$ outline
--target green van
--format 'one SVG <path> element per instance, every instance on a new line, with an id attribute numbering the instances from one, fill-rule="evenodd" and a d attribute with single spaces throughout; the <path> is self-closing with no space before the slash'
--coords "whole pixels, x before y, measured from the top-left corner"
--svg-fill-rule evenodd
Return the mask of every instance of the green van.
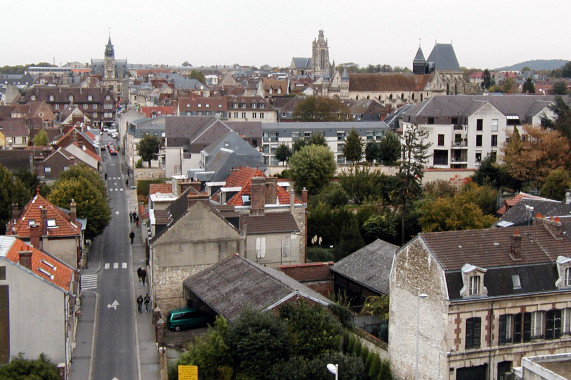
<path id="1" fill-rule="evenodd" d="M 210 323 L 214 322 L 214 316 L 207 313 L 201 311 L 195 308 L 184 308 L 182 309 L 177 309 L 169 311 L 167 319 L 167 327 L 172 330 L 179 331 L 185 329 L 195 328 L 200 327 L 206 327 Z"/>

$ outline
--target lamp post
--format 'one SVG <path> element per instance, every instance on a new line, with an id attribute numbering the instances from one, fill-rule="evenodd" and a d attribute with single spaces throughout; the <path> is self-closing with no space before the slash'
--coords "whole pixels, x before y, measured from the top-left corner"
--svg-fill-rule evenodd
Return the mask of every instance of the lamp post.
<path id="1" fill-rule="evenodd" d="M 338 380 L 338 364 L 327 364 L 327 370 L 331 373 L 335 375 L 335 380 Z"/>
<path id="2" fill-rule="evenodd" d="M 419 346 L 420 326 L 420 322 L 419 324 L 420 316 L 420 301 L 421 299 L 425 299 L 429 295 L 422 293 L 417 295 L 417 321 L 416 342 L 416 366 L 415 379 L 418 380 L 419 378 Z"/>

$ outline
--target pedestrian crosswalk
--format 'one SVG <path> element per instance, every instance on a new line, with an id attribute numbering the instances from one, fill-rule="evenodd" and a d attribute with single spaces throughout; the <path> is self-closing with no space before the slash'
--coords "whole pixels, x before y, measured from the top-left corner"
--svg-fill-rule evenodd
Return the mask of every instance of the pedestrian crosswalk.
<path id="1" fill-rule="evenodd" d="M 104 269 L 119 269 L 120 266 L 120 269 L 127 269 L 128 266 L 126 262 L 120 263 L 114 262 L 116 263 L 105 263 L 104 265 Z"/>
<path id="2" fill-rule="evenodd" d="M 97 288 L 97 274 L 87 274 L 81 276 L 81 288 L 84 290 L 94 289 Z"/>
<path id="3" fill-rule="evenodd" d="M 111 193 L 111 191 L 124 191 L 124 189 L 122 188 L 110 188 L 108 189 Z"/>

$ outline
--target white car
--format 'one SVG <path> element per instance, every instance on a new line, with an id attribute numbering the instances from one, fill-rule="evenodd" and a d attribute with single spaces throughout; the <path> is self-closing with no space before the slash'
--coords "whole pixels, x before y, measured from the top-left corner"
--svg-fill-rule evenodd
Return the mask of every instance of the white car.
<path id="1" fill-rule="evenodd" d="M 117 129 L 108 129 L 107 131 L 108 135 L 112 136 L 113 134 L 118 132 Z"/>

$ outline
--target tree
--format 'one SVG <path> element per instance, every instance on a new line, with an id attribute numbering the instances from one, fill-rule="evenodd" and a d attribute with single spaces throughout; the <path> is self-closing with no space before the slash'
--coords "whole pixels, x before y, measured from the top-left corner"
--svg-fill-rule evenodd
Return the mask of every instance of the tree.
<path id="1" fill-rule="evenodd" d="M 496 189 L 500 190 L 506 188 L 517 190 L 521 189 L 521 181 L 515 179 L 507 172 L 505 166 L 497 164 L 494 157 L 495 156 L 487 155 L 481 162 L 478 169 L 470 178 L 476 183 L 480 185 L 489 185 Z"/>
<path id="2" fill-rule="evenodd" d="M 383 164 L 387 165 L 391 165 L 395 163 L 399 158 L 401 153 L 401 143 L 399 138 L 394 132 L 390 131 L 385 135 L 384 135 L 380 142 L 379 149 L 379 160 L 383 162 Z"/>
<path id="3" fill-rule="evenodd" d="M 345 144 L 343 148 L 343 154 L 347 160 L 352 161 L 354 165 L 359 162 L 363 154 L 363 142 L 358 132 L 353 128 L 347 136 L 345 140 Z"/>
<path id="4" fill-rule="evenodd" d="M 423 142 L 428 137 L 428 132 L 420 129 L 414 124 L 410 129 L 406 130 L 403 134 L 402 154 L 399 166 L 399 172 L 397 176 L 399 180 L 398 184 L 393 194 L 395 203 L 400 206 L 401 212 L 401 243 L 405 244 L 405 221 L 408 210 L 408 206 L 422 194 L 422 180 L 423 174 L 422 170 L 429 157 L 427 153 L 430 143 Z"/>
<path id="5" fill-rule="evenodd" d="M 564 81 L 560 80 L 556 82 L 555 82 L 552 87 L 551 94 L 556 95 L 567 95 L 568 91 L 567 87 L 567 83 Z"/>
<path id="6" fill-rule="evenodd" d="M 299 138 L 295 140 L 292 147 L 292 153 L 295 153 L 305 146 L 313 145 L 317 145 L 321 146 L 328 147 L 328 145 L 323 133 L 317 132 L 308 137 Z"/>
<path id="7" fill-rule="evenodd" d="M 206 84 L 206 81 L 204 73 L 201 71 L 196 70 L 192 70 L 188 77 L 191 79 L 195 79 L 203 84 Z"/>
<path id="8" fill-rule="evenodd" d="M 565 194 L 567 189 L 571 188 L 571 177 L 568 171 L 562 168 L 558 168 L 551 171 L 547 177 L 541 189 L 541 195 L 544 197 L 556 200 L 565 200 Z"/>
<path id="9" fill-rule="evenodd" d="M 45 146 L 49 145 L 49 139 L 47 133 L 45 129 L 41 129 L 41 130 L 37 132 L 33 139 L 33 142 L 34 146 Z"/>
<path id="10" fill-rule="evenodd" d="M 290 160 L 290 166 L 296 189 L 299 191 L 306 188 L 310 194 L 316 194 L 326 185 L 327 185 L 335 173 L 336 167 L 335 160 L 333 154 L 328 147 L 314 145 L 310 145 L 302 148 L 293 155 Z"/>
<path id="11" fill-rule="evenodd" d="M 533 82 L 531 78 L 527 78 L 527 79 L 523 85 L 522 88 L 522 93 L 528 93 L 532 94 L 535 93 L 535 87 Z"/>
<path id="12" fill-rule="evenodd" d="M 148 162 L 148 167 L 151 168 L 151 161 L 158 159 L 158 154 L 161 144 L 159 138 L 153 135 L 145 135 L 137 144 L 137 151 L 139 156 L 141 156 L 142 160 Z"/>
<path id="13" fill-rule="evenodd" d="M 554 103 L 549 105 L 549 109 L 553 111 L 556 115 L 556 119 L 554 122 L 549 119 L 545 117 L 542 118 L 542 125 L 548 128 L 557 130 L 571 142 L 571 109 L 567 103 L 562 96 L 557 95 L 554 100 Z"/>
<path id="14" fill-rule="evenodd" d="M 17 357 L 11 360 L 10 363 L 0 366 L 0 379 L 4 379 L 47 380 L 56 380 L 60 379 L 56 365 L 50 361 L 50 359 L 43 353 L 35 360 L 30 360 L 24 359 L 22 354 L 20 352 Z"/>
<path id="15" fill-rule="evenodd" d="M 86 238 L 92 238 L 102 233 L 104 229 L 108 224 L 111 218 L 111 212 L 106 194 L 102 194 L 98 188 L 98 186 L 90 181 L 85 177 L 77 177 L 66 179 L 58 179 L 55 184 L 48 198 L 49 201 L 62 208 L 68 208 L 72 199 L 76 202 L 77 212 L 78 217 L 87 219 L 86 234 Z"/>
<path id="16" fill-rule="evenodd" d="M 337 99 L 333 99 L 326 97 L 310 96 L 305 99 L 296 105 L 293 115 L 294 119 L 300 121 L 349 121 L 353 120 L 351 113 L 347 106 Z"/>
<path id="17" fill-rule="evenodd" d="M 365 158 L 368 162 L 373 163 L 373 161 L 378 159 L 380 151 L 380 146 L 378 142 L 373 141 L 369 141 L 366 145 L 365 150 Z"/>
<path id="18" fill-rule="evenodd" d="M 290 148 L 287 144 L 280 144 L 276 150 L 275 155 L 275 156 L 278 161 L 283 163 L 288 161 L 291 156 L 292 156 L 292 152 Z"/>
<path id="19" fill-rule="evenodd" d="M 560 68 L 556 70 L 554 70 L 554 74 L 556 77 L 565 78 L 571 78 L 571 61 L 568 61 L 565 65 Z"/>
<path id="20" fill-rule="evenodd" d="M 536 187 L 541 185 L 552 170 L 561 167 L 567 170 L 571 169 L 571 155 L 568 140 L 557 131 L 545 129 L 524 124 L 523 129 L 526 136 L 525 141 L 517 137 L 516 131 L 511 135 L 509 142 L 502 147 L 504 164 L 507 172 L 516 179 Z"/>
<path id="21" fill-rule="evenodd" d="M 391 242 L 393 241 L 397 235 L 397 230 L 398 222 L 393 214 L 386 208 L 383 212 L 373 215 L 368 219 L 367 219 L 363 225 L 364 235 L 366 243 L 370 243 L 378 239 Z"/>
<path id="22" fill-rule="evenodd" d="M 481 87 L 486 90 L 487 90 L 494 85 L 495 85 L 495 82 L 489 70 L 487 69 L 485 69 L 482 73 L 482 78 Z"/>
<path id="23" fill-rule="evenodd" d="M 17 204 L 21 209 L 28 202 L 31 196 L 31 192 L 20 179 L 16 176 L 8 169 L 0 164 L 0 234 L 5 234 L 6 223 L 9 221 L 12 215 L 12 204 Z"/>

